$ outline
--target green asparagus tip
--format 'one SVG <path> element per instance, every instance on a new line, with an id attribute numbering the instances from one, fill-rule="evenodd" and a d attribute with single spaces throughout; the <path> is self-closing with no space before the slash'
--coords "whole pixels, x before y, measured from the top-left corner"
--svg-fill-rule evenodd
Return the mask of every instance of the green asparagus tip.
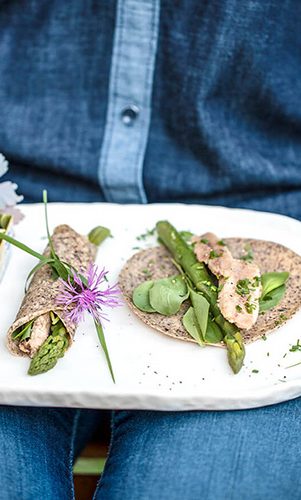
<path id="1" fill-rule="evenodd" d="M 228 361 L 230 366 L 235 374 L 239 372 L 242 367 L 245 356 L 245 350 L 241 333 L 237 332 L 233 334 L 228 334 L 224 336 L 224 341 L 226 345 L 228 353 Z"/>
<path id="2" fill-rule="evenodd" d="M 65 327 L 58 323 L 52 334 L 45 341 L 32 359 L 30 365 L 28 372 L 29 375 L 36 375 L 47 372 L 55 366 L 59 358 L 63 357 L 68 347 L 69 343 L 69 339 Z"/>

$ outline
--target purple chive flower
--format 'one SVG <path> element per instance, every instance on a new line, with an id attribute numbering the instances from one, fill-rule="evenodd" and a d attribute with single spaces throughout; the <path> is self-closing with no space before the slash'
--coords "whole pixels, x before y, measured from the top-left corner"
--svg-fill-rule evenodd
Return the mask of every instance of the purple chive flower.
<path id="1" fill-rule="evenodd" d="M 97 323 L 108 319 L 102 308 L 107 307 L 113 308 L 122 305 L 120 297 L 120 292 L 117 285 L 108 286 L 106 276 L 109 273 L 103 268 L 100 272 L 96 265 L 91 264 L 85 277 L 87 280 L 87 284 L 84 284 L 81 278 L 77 273 L 73 273 L 72 277 L 69 276 L 67 281 L 60 278 L 61 287 L 61 291 L 57 297 L 56 301 L 57 305 L 66 307 L 66 318 L 77 324 L 82 320 L 85 312 L 89 312 Z M 106 287 L 102 286 L 106 283 Z"/>

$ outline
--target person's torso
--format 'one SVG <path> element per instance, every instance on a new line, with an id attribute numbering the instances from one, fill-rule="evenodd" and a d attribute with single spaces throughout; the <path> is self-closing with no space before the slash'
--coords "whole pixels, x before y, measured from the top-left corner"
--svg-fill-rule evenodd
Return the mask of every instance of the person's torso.
<path id="1" fill-rule="evenodd" d="M 39 201 L 42 187 L 49 188 L 51 199 L 92 201 L 183 202 L 208 203 L 250 207 L 278 211 L 301 218 L 301 85 L 299 77 L 301 58 L 301 4 L 293 0 L 282 2 L 278 0 L 215 0 L 200 2 L 196 0 L 143 0 L 52 2 L 45 0 L 0 2 L 0 107 L 1 111 L 0 148 L 12 162 L 11 173 L 28 200 Z"/>

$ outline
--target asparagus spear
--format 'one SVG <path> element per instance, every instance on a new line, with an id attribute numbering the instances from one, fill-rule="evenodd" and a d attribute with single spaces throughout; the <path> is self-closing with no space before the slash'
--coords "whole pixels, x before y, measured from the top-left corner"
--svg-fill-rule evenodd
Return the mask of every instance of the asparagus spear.
<path id="1" fill-rule="evenodd" d="M 167 221 L 159 221 L 156 226 L 158 234 L 160 240 L 170 252 L 178 265 L 180 266 L 191 281 L 196 289 L 203 294 L 210 304 L 211 310 L 216 323 L 221 327 L 224 335 L 224 341 L 226 345 L 228 353 L 228 361 L 234 373 L 238 373 L 242 366 L 245 355 L 245 351 L 242 337 L 235 325 L 227 321 L 222 315 L 217 304 L 217 290 L 204 264 L 199 262 L 196 257 L 193 250 L 184 240 L 173 226 Z"/>
<path id="2" fill-rule="evenodd" d="M 59 358 L 64 356 L 69 344 L 69 338 L 66 329 L 60 320 L 57 324 L 51 327 L 52 333 L 50 334 L 32 359 L 28 372 L 29 375 L 35 375 L 43 373 L 48 371 L 53 368 L 56 364 Z"/>

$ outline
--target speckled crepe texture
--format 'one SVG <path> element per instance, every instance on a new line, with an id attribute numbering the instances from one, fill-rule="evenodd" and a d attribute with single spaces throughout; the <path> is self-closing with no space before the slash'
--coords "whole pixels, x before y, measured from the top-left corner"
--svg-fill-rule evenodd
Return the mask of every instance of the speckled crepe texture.
<path id="1" fill-rule="evenodd" d="M 18 312 L 15 320 L 8 332 L 8 348 L 13 353 L 22 356 L 27 356 L 18 347 L 17 343 L 12 340 L 12 334 L 15 330 L 29 321 L 39 316 L 48 312 L 53 311 L 59 316 L 65 325 L 70 338 L 70 346 L 74 336 L 77 325 L 66 318 L 62 309 L 56 305 L 56 297 L 60 286 L 57 280 L 53 280 L 51 268 L 46 264 L 35 273 Z M 52 239 L 55 250 L 60 259 L 71 264 L 74 268 L 83 272 L 87 269 L 90 263 L 94 261 L 96 253 L 96 247 L 90 243 L 87 237 L 79 234 L 70 227 L 66 225 L 60 225 L 55 228 Z M 49 255 L 49 248 L 45 247 L 44 255 Z"/>
<path id="2" fill-rule="evenodd" d="M 245 342 L 249 343 L 276 329 L 294 315 L 301 306 L 301 257 L 291 250 L 277 243 L 253 239 L 233 238 L 224 239 L 234 257 L 238 258 L 245 254 L 245 248 L 251 246 L 255 261 L 259 266 L 261 273 L 278 271 L 288 271 L 290 275 L 286 288 L 285 294 L 281 302 L 271 310 L 259 316 L 255 326 L 248 330 L 241 330 Z M 169 336 L 191 342 L 196 342 L 186 331 L 182 323 L 183 316 L 190 305 L 189 301 L 185 301 L 177 314 L 170 316 L 164 316 L 157 313 L 145 313 L 136 308 L 132 301 L 133 290 L 139 284 L 146 280 L 163 278 L 179 273 L 171 260 L 170 255 L 164 247 L 156 247 L 151 249 L 140 251 L 127 261 L 120 274 L 119 285 L 129 306 L 142 321 L 151 327 Z"/>

